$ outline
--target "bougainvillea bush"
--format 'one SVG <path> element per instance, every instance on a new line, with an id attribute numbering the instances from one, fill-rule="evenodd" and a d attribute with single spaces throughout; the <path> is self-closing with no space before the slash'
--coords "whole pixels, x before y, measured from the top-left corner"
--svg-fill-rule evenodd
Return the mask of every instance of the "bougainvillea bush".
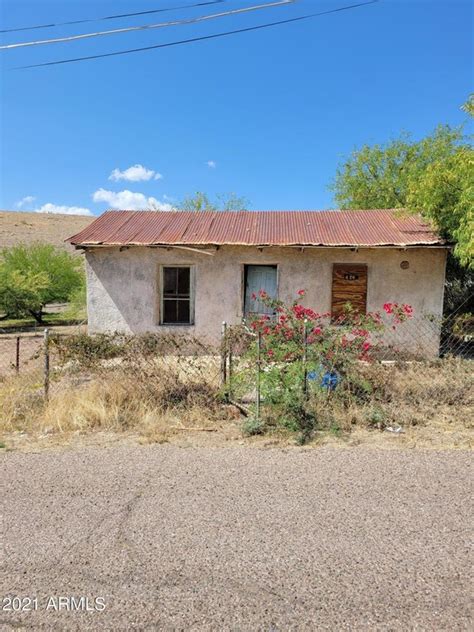
<path id="1" fill-rule="evenodd" d="M 383 306 L 383 312 L 358 313 L 348 304 L 340 315 L 333 316 L 329 313 L 318 313 L 302 304 L 306 290 L 300 289 L 291 305 L 271 298 L 262 290 L 258 298 L 273 311 L 273 316 L 263 315 L 255 318 L 248 324 L 254 335 L 254 342 L 247 352 L 247 368 L 251 371 L 255 366 L 260 365 L 260 377 L 261 417 L 265 424 L 283 426 L 298 432 L 302 441 L 306 441 L 314 430 L 323 422 L 327 425 L 328 412 L 335 403 L 350 405 L 355 397 L 358 401 L 373 397 L 376 386 L 361 367 L 372 361 L 381 344 L 382 335 L 386 328 L 396 328 L 413 315 L 410 305 L 386 302 Z"/>

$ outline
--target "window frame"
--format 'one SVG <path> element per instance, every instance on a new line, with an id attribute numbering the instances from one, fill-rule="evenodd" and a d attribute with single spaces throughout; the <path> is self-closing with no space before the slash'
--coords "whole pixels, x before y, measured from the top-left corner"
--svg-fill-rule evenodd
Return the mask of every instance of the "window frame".
<path id="1" fill-rule="evenodd" d="M 171 263 L 167 264 L 161 264 L 159 268 L 159 325 L 165 327 L 187 327 L 194 326 L 195 322 L 195 266 L 191 264 L 182 263 L 178 264 Z M 164 301 L 166 300 L 164 296 L 164 272 L 165 268 L 188 268 L 190 272 L 189 312 L 189 322 L 181 323 L 164 322 Z M 183 301 L 188 299 L 179 299 Z"/>
<path id="2" fill-rule="evenodd" d="M 260 261 L 255 262 L 246 262 L 241 264 L 241 315 L 242 319 L 246 319 L 248 316 L 245 311 L 246 286 L 247 276 L 247 269 L 249 266 L 264 267 L 272 267 L 276 268 L 276 299 L 279 300 L 280 282 L 280 264 L 277 262 L 263 263 Z"/>

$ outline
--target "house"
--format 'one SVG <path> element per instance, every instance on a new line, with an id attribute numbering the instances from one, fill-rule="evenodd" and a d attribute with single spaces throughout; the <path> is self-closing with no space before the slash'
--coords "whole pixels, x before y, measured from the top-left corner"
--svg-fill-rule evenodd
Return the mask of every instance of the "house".
<path id="1" fill-rule="evenodd" d="M 154 211 L 108 211 L 67 241 L 85 251 L 87 274 L 89 332 L 119 331 L 132 333 L 170 331 L 187 332 L 213 339 L 218 338 L 222 322 L 239 323 L 243 317 L 267 310 L 255 296 L 261 289 L 286 301 L 293 301 L 298 289 L 306 289 L 305 304 L 319 312 L 339 312 L 348 300 L 359 310 L 377 311 L 388 301 L 411 304 L 416 318 L 405 330 L 402 346 L 432 355 L 437 353 L 439 340 L 439 319 L 442 313 L 447 245 L 420 217 L 401 215 L 398 211 L 381 210 L 344 211 L 325 211 L 158 212 Z"/>

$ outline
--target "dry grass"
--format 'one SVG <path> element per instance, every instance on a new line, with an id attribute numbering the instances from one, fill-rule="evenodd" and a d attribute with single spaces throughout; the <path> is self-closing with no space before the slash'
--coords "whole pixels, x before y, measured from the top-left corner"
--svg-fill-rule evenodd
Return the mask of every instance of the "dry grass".
<path id="1" fill-rule="evenodd" d="M 136 364 L 131 372 L 120 365 L 96 372 L 59 373 L 51 385 L 50 400 L 44 404 L 40 371 L 34 371 L 5 379 L 0 384 L 0 432 L 8 446 L 13 445 L 12 436 L 30 441 L 40 439 L 71 444 L 79 437 L 132 437 L 139 442 L 184 442 L 193 437 L 187 445 L 199 445 L 199 441 L 207 441 L 207 445 L 220 445 L 229 439 L 242 441 L 241 420 L 236 410 L 220 403 L 214 375 L 208 382 L 202 376 L 185 379 L 179 367 L 151 368 L 149 362 L 142 374 Z M 456 447 L 466 448 L 472 445 L 472 421 L 474 417 L 473 380 L 472 362 L 443 360 L 439 362 L 396 366 L 373 365 L 363 368 L 364 375 L 376 386 L 373 393 L 362 401 L 355 398 L 342 400 L 331 395 L 318 410 L 318 422 L 312 445 L 363 445 L 449 448 Z M 266 436 L 244 439 L 250 444 L 260 447 L 294 444 L 294 434 L 280 428 L 272 429 Z M 404 430 L 399 434 L 389 434 L 387 427 L 400 427 Z"/>
<path id="2" fill-rule="evenodd" d="M 32 434 L 54 434 L 87 433 L 100 431 L 123 432 L 136 432 L 149 441 L 164 441 L 183 428 L 213 429 L 225 416 L 218 402 L 216 389 L 205 382 L 184 381 L 174 372 L 162 372 L 153 380 L 142 380 L 135 373 L 129 377 L 121 371 L 112 371 L 92 378 L 85 376 L 63 376 L 52 385 L 49 401 L 44 403 L 41 384 L 37 382 L 32 374 L 9 378 L 0 385 L 0 431 L 4 433 L 21 432 Z"/>
<path id="3" fill-rule="evenodd" d="M 473 364 L 469 361 L 447 359 L 429 363 L 412 363 L 386 366 L 372 365 L 364 368 L 362 374 L 375 386 L 372 394 L 364 400 L 329 398 L 319 409 L 319 427 L 336 437 L 340 436 L 364 443 L 369 432 L 378 443 L 377 435 L 387 435 L 387 431 L 400 429 L 399 443 L 412 446 L 419 444 L 449 447 L 470 447 L 472 443 L 474 414 Z"/>

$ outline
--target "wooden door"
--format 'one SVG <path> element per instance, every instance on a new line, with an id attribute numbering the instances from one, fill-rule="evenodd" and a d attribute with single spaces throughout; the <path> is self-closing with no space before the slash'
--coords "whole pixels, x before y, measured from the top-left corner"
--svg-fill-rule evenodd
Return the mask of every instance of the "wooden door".
<path id="1" fill-rule="evenodd" d="M 341 315 L 344 311 L 344 307 L 348 302 L 357 313 L 366 313 L 367 299 L 367 266 L 363 264 L 334 264 L 333 268 L 332 291 L 332 301 L 331 310 L 333 319 Z"/>

